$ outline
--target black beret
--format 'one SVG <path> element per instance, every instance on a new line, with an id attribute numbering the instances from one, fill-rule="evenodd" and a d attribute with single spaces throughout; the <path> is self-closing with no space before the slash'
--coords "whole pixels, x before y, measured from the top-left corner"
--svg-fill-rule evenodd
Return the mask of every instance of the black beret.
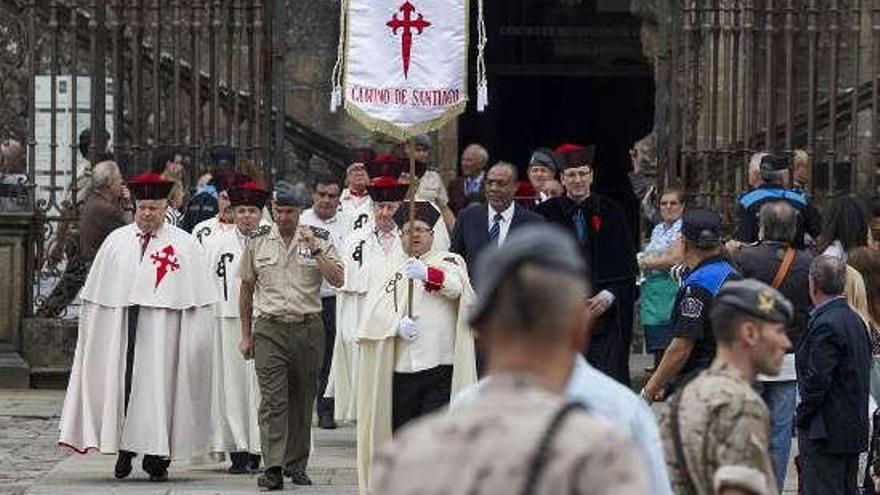
<path id="1" fill-rule="evenodd" d="M 793 307 L 790 301 L 777 290 L 766 284 L 754 279 L 746 279 L 744 280 L 727 282 L 720 289 L 717 295 L 716 302 L 731 306 L 761 320 L 789 325 L 793 317 Z"/>

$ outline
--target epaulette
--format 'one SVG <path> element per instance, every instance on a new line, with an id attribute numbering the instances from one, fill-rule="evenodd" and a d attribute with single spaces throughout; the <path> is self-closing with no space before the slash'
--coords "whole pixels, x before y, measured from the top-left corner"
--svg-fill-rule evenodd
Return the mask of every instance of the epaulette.
<path id="1" fill-rule="evenodd" d="M 317 238 L 324 240 L 328 240 L 330 236 L 330 232 L 328 230 L 318 227 L 313 226 L 309 226 L 309 227 Z"/>
<path id="2" fill-rule="evenodd" d="M 272 226 L 264 225 L 260 226 L 256 229 L 250 234 L 250 238 L 257 238 L 268 234 L 272 230 Z"/>

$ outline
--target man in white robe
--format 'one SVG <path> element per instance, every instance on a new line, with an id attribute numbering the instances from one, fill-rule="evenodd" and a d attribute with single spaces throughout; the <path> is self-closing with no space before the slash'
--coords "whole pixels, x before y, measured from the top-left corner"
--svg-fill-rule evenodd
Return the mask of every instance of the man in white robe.
<path id="1" fill-rule="evenodd" d="M 370 469 L 374 452 L 390 439 L 393 431 L 416 418 L 446 406 L 453 395 L 476 382 L 475 354 L 473 337 L 467 323 L 467 309 L 475 298 L 463 259 L 454 253 L 434 250 L 432 230 L 441 214 L 426 202 L 417 202 L 416 220 L 409 224 L 409 203 L 403 203 L 394 218 L 403 233 L 402 243 L 408 254 L 396 259 L 396 268 L 383 282 L 373 285 L 367 298 L 365 314 L 357 333 L 360 356 L 358 383 L 357 453 L 360 491 L 365 494 L 370 492 Z M 413 286 L 412 302 L 408 301 L 409 283 Z"/>
<path id="2" fill-rule="evenodd" d="M 230 453 L 232 464 L 229 469 L 230 474 L 244 474 L 258 471 L 261 450 L 258 414 L 260 399 L 259 387 L 253 360 L 245 360 L 240 352 L 241 322 L 239 310 L 239 298 L 241 282 L 237 272 L 247 240 L 260 224 L 263 209 L 269 197 L 269 192 L 260 188 L 254 181 L 229 190 L 228 194 L 233 214 L 235 229 L 212 235 L 207 249 L 220 299 L 215 305 L 216 327 L 214 331 L 212 397 L 212 453 Z"/>
<path id="3" fill-rule="evenodd" d="M 340 234 L 343 239 L 353 236 L 365 237 L 371 223 L 372 203 L 366 187 L 370 184 L 370 178 L 367 169 L 368 164 L 372 163 L 376 157 L 375 151 L 366 148 L 352 150 L 350 164 L 346 170 L 346 187 L 340 195 L 339 202 Z"/>
<path id="4" fill-rule="evenodd" d="M 337 329 L 328 385 L 324 396 L 334 397 L 334 416 L 337 421 L 351 422 L 356 419 L 356 396 L 358 351 L 355 336 L 363 311 L 363 305 L 370 286 L 384 281 L 388 272 L 397 266 L 388 266 L 388 260 L 397 260 L 403 253 L 399 230 L 393 218 L 408 189 L 408 185 L 398 184 L 396 176 L 384 176 L 373 179 L 373 184 L 368 187 L 373 206 L 373 227 L 366 237 L 349 236 L 340 252 L 344 266 L 344 285 L 337 290 Z"/>
<path id="5" fill-rule="evenodd" d="M 178 228 L 164 223 L 164 215 L 172 183 L 150 172 L 135 178 L 127 184 L 136 199 L 135 223 L 113 231 L 100 247 L 82 291 L 83 306 L 79 322 L 77 346 L 61 418 L 59 444 L 81 453 L 96 451 L 107 454 L 118 453 L 115 474 L 117 478 L 127 477 L 132 469 L 132 457 L 144 453 L 143 467 L 153 481 L 167 481 L 167 470 L 172 458 L 187 458 L 206 453 L 209 444 L 210 416 L 211 354 L 212 305 L 218 300 L 207 259 L 195 238 Z"/>

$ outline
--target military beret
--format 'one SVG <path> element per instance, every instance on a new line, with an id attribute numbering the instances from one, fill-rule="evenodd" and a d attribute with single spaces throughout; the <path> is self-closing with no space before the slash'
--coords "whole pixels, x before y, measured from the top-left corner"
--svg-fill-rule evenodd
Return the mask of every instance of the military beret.
<path id="1" fill-rule="evenodd" d="M 308 206 L 310 199 L 310 195 L 307 189 L 304 185 L 299 183 L 295 185 L 285 181 L 279 181 L 276 185 L 274 191 L 274 198 L 275 204 L 283 206 L 291 206 L 303 208 Z"/>
<path id="2" fill-rule="evenodd" d="M 561 167 L 561 158 L 554 151 L 547 148 L 539 148 L 534 151 L 530 157 L 529 166 L 542 166 L 550 168 L 555 172 L 558 172 Z"/>
<path id="3" fill-rule="evenodd" d="M 778 291 L 765 283 L 754 279 L 746 279 L 744 280 L 727 282 L 720 289 L 716 298 L 716 302 L 728 305 L 738 309 L 756 318 L 766 321 L 786 324 L 790 324 L 793 317 L 793 307 L 790 301 Z"/>
<path id="4" fill-rule="evenodd" d="M 505 277 L 524 264 L 531 263 L 537 266 L 574 274 L 587 274 L 588 268 L 572 235 L 560 227 L 547 223 L 529 225 L 511 232 L 503 245 L 499 247 L 488 247 L 477 258 L 477 283 L 476 290 L 478 297 L 470 316 L 470 324 L 475 325 L 484 319 L 494 304 L 494 294 Z"/>
<path id="5" fill-rule="evenodd" d="M 709 248 L 714 247 L 720 244 L 721 238 L 720 234 L 721 222 L 720 216 L 715 212 L 703 209 L 696 208 L 686 210 L 682 217 L 682 227 L 681 231 L 684 238 L 694 243 L 701 248 Z"/>

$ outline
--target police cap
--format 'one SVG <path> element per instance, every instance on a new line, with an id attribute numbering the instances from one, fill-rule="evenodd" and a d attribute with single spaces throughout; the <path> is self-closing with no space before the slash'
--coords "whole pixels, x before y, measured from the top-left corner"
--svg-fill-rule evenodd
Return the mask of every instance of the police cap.
<path id="1" fill-rule="evenodd" d="M 712 211 L 704 209 L 690 209 L 685 211 L 682 217 L 682 235 L 688 240 L 694 243 L 700 248 L 710 248 L 718 246 L 721 241 L 720 231 L 721 225 L 721 220 L 719 215 Z"/>
<path id="2" fill-rule="evenodd" d="M 787 170 L 789 167 L 789 156 L 777 154 L 767 154 L 762 157 L 760 165 L 760 170 L 762 173 L 767 172 L 777 172 Z"/>
<path id="3" fill-rule="evenodd" d="M 790 301 L 778 291 L 765 283 L 754 279 L 747 279 L 743 280 L 726 282 L 717 293 L 716 302 L 734 307 L 758 319 L 774 323 L 790 324 L 793 317 L 793 307 Z"/>

